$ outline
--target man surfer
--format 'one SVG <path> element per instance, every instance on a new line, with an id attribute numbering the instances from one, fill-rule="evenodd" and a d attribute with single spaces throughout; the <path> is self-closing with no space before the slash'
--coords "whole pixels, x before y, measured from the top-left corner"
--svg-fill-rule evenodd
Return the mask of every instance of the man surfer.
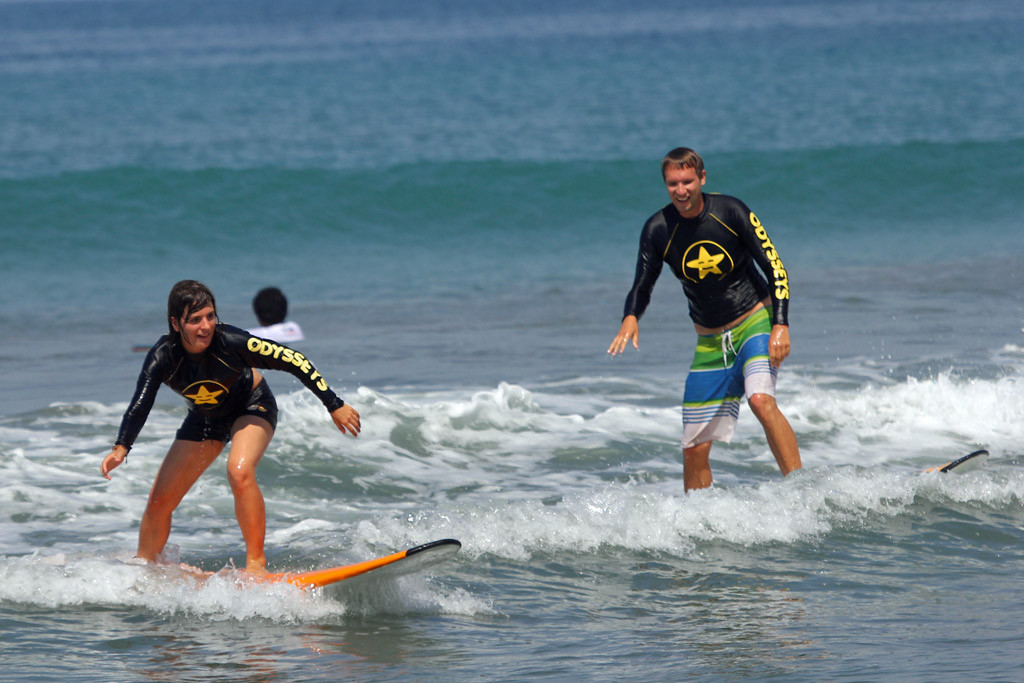
<path id="1" fill-rule="evenodd" d="M 264 500 L 256 480 L 256 468 L 272 438 L 277 420 L 277 404 L 259 369 L 285 370 L 295 376 L 322 401 L 338 429 L 357 437 L 361 428 L 359 413 L 335 394 L 309 360 L 296 351 L 218 321 L 214 296 L 204 284 L 187 279 L 174 284 L 168 299 L 168 332 L 148 352 L 139 376 L 136 391 L 124 415 L 114 447 L 103 459 L 100 472 L 109 480 L 111 471 L 122 464 L 146 420 L 162 382 L 185 398 L 189 410 L 156 476 L 139 528 L 138 557 L 155 562 L 168 540 L 173 512 L 190 488 L 230 441 L 227 468 L 238 521 L 246 546 L 246 570 L 258 574 L 266 573 L 264 547 L 266 525 Z"/>
<path id="2" fill-rule="evenodd" d="M 702 158 L 690 148 L 675 148 L 662 161 L 662 175 L 671 203 L 650 217 L 642 230 L 634 282 L 626 299 L 622 324 L 607 351 L 613 356 L 623 352 L 630 341 L 638 349 L 638 321 L 648 305 L 653 287 L 665 262 L 682 283 L 698 338 L 694 359 L 685 384 L 683 410 L 684 490 L 708 487 L 712 482 L 709 456 L 713 440 L 731 441 L 739 411 L 740 399 L 745 394 L 752 411 L 762 425 L 770 448 L 783 475 L 802 467 L 795 433 L 774 399 L 778 368 L 790 352 L 788 324 L 789 285 L 787 272 L 771 239 L 754 213 L 742 201 L 730 196 L 703 193 L 706 175 Z"/>

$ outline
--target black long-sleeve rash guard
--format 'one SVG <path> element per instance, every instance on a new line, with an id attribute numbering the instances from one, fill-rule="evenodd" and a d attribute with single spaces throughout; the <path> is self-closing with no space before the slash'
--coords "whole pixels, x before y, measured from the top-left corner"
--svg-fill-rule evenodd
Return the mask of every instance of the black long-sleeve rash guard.
<path id="1" fill-rule="evenodd" d="M 197 360 L 188 355 L 177 340 L 165 334 L 148 353 L 139 376 L 136 391 L 123 417 L 116 443 L 130 448 L 144 425 L 161 383 L 183 396 L 189 409 L 212 419 L 226 418 L 243 409 L 253 389 L 253 368 L 287 371 L 295 376 L 320 399 L 330 413 L 345 404 L 329 387 L 325 379 L 302 354 L 288 347 L 250 334 L 241 329 L 224 324 L 217 324 L 209 349 Z"/>
<path id="2" fill-rule="evenodd" d="M 787 273 L 775 247 L 758 219 L 742 201 L 731 196 L 704 193 L 704 210 L 694 219 L 683 218 L 671 203 L 649 218 L 642 231 L 633 286 L 626 299 L 623 317 L 634 315 L 639 319 L 648 306 L 654 285 L 661 272 L 663 263 L 667 263 L 681 283 L 688 301 L 690 317 L 697 324 L 710 328 L 720 327 L 741 316 L 767 297 L 772 298 L 772 324 L 788 325 L 789 282 Z M 755 262 L 767 278 L 768 283 L 758 271 Z"/>

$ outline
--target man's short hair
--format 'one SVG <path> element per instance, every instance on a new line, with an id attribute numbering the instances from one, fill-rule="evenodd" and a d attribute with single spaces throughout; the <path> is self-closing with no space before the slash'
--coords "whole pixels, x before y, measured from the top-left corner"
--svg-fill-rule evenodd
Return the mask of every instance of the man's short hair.
<path id="1" fill-rule="evenodd" d="M 679 147 L 670 151 L 663 160 L 661 166 L 662 174 L 664 180 L 667 169 L 671 167 L 683 168 L 688 167 L 692 167 L 699 177 L 704 171 L 704 163 L 700 155 L 695 151 L 689 148 L 683 147 Z"/>

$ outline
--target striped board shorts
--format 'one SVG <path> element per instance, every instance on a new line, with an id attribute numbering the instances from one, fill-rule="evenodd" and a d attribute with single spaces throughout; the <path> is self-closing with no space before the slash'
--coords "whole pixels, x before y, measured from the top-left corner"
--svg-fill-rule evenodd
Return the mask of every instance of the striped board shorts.
<path id="1" fill-rule="evenodd" d="M 699 336 L 690 372 L 686 379 L 683 404 L 684 448 L 714 440 L 730 442 L 738 419 L 741 398 L 759 394 L 775 395 L 777 369 L 771 364 L 768 349 L 771 327 L 769 309 L 760 309 L 729 330 L 716 334 Z"/>

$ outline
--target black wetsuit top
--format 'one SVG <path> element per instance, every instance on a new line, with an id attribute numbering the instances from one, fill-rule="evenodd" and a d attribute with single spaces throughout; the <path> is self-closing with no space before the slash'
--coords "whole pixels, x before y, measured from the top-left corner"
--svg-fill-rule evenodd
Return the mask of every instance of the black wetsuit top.
<path id="1" fill-rule="evenodd" d="M 164 335 L 148 353 L 139 376 L 136 391 L 123 417 L 116 443 L 130 448 L 141 430 L 151 409 L 161 382 L 183 396 L 189 409 L 211 420 L 227 419 L 245 409 L 248 399 L 254 388 L 253 368 L 281 370 L 291 373 L 316 395 L 331 413 L 345 403 L 331 390 L 323 377 L 302 354 L 288 347 L 251 335 L 241 329 L 221 323 L 217 325 L 209 348 L 197 361 L 185 352 L 176 336 Z"/>
<path id="2" fill-rule="evenodd" d="M 787 274 L 776 249 L 758 219 L 742 201 L 730 196 L 704 193 L 704 206 L 700 215 L 692 219 L 683 218 L 671 203 L 649 218 L 642 231 L 633 286 L 626 299 L 623 317 L 630 315 L 641 317 L 649 303 L 653 287 L 661 272 L 663 263 L 667 262 L 682 285 L 688 301 L 690 316 L 695 323 L 710 328 L 720 327 L 743 315 L 766 297 L 772 298 L 772 324 L 788 325 L 789 282 Z M 770 287 L 757 268 L 773 283 Z"/>

